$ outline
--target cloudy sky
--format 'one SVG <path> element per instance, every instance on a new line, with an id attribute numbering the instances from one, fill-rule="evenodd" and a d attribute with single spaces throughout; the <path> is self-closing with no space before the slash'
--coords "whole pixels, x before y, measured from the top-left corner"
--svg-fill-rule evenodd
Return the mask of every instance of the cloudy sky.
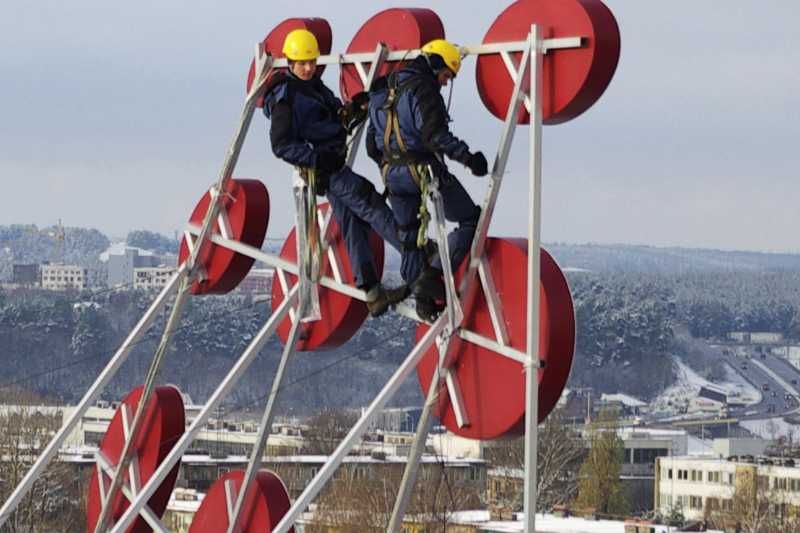
<path id="1" fill-rule="evenodd" d="M 373 13 L 398 4 L 381 0 L 218 2 L 209 0 L 114 2 L 94 0 L 4 0 L 0 6 L 0 224 L 25 223 L 94 227 L 114 236 L 124 236 L 130 228 L 144 228 L 169 234 L 181 228 L 206 187 L 216 179 L 242 107 L 244 80 L 253 45 L 285 17 L 322 16 L 332 22 L 335 50 L 344 50 L 355 32 Z M 645 244 L 775 251 L 800 251 L 799 122 L 791 117 L 800 106 L 800 47 L 797 42 L 800 9 L 785 0 L 722 0 L 655 2 L 607 0 L 621 27 L 622 51 L 615 78 L 600 101 L 577 120 L 544 129 L 543 237 L 547 241 Z M 289 166 L 275 160 L 267 148 L 264 117 L 256 116 L 235 175 L 261 178 L 268 186 L 274 207 L 267 236 L 281 238 L 289 229 Z M 468 59 L 455 87 L 452 128 L 475 148 L 494 155 L 501 126 L 480 104 L 474 82 L 474 59 Z M 520 128 L 492 230 L 495 235 L 524 235 L 528 128 Z M 506 3 L 433 1 L 426 4 L 441 15 L 449 39 L 464 44 L 478 43 Z M 484 192 L 485 182 L 464 174 L 463 181 L 477 200 Z M 377 173 L 362 154 L 356 167 L 376 181 Z M 325 80 L 336 87 L 332 71 Z"/>

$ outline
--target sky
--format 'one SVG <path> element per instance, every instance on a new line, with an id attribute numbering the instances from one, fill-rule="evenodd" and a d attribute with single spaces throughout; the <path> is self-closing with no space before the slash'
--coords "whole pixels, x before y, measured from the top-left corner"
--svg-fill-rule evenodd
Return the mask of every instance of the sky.
<path id="1" fill-rule="evenodd" d="M 218 2 L 209 0 L 114 2 L 94 0 L 3 0 L 0 9 L 0 224 L 23 223 L 91 227 L 120 238 L 133 228 L 171 234 L 182 229 L 198 199 L 217 178 L 242 110 L 246 74 L 254 45 L 285 17 L 324 16 L 333 26 L 334 50 L 343 51 L 359 27 L 373 14 L 399 4 L 380 0 Z M 620 26 L 622 49 L 615 77 L 600 100 L 584 114 L 565 124 L 543 128 L 542 238 L 547 242 L 639 244 L 749 250 L 800 252 L 799 121 L 790 117 L 800 106 L 800 48 L 796 39 L 800 10 L 786 0 L 722 0 L 656 2 L 606 0 Z M 291 227 L 290 166 L 275 159 L 267 145 L 265 118 L 255 115 L 234 176 L 262 179 L 273 201 L 267 237 L 283 238 Z M 451 111 L 453 132 L 493 160 L 502 124 L 481 105 L 474 81 L 475 59 L 468 58 L 456 83 Z M 498 236 L 525 236 L 527 204 L 528 127 L 519 127 L 490 232 Z M 476 45 L 508 2 L 431 1 L 423 5 L 439 13 L 450 41 Z M 453 169 L 479 204 L 488 183 L 453 164 Z M 379 175 L 362 148 L 355 168 L 378 184 Z M 323 79 L 333 88 L 339 83 L 331 68 Z"/>

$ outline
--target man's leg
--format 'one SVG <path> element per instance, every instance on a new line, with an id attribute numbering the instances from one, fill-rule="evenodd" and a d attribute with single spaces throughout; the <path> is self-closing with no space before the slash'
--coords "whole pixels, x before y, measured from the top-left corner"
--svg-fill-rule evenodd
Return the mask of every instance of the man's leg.
<path id="1" fill-rule="evenodd" d="M 328 190 L 328 196 L 343 233 L 358 286 L 367 292 L 367 306 L 372 316 L 380 316 L 393 304 L 400 302 L 407 296 L 408 290 L 405 286 L 394 289 L 385 289 L 381 286 L 375 268 L 372 250 L 369 244 L 370 227 L 375 228 L 377 232 L 394 246 L 400 247 L 393 215 L 382 196 L 378 195 L 370 182 L 345 167 L 331 178 Z"/>
<path id="2" fill-rule="evenodd" d="M 357 287 L 367 290 L 378 283 L 377 275 L 375 269 L 372 252 L 369 242 L 369 226 L 363 221 L 356 217 L 342 198 L 334 185 L 336 178 L 332 178 L 327 196 L 344 240 Z"/>
<path id="3" fill-rule="evenodd" d="M 397 223 L 400 238 L 404 246 L 401 265 L 401 273 L 405 281 L 411 285 L 416 301 L 417 314 L 424 320 L 433 321 L 442 308 L 435 300 L 444 298 L 444 288 L 441 282 L 441 274 L 430 267 L 426 249 L 417 247 L 417 240 L 420 223 L 418 216 L 422 199 L 420 190 L 414 181 L 407 167 L 397 167 L 391 171 L 387 177 L 387 182 L 390 192 L 390 200 Z"/>
<path id="4" fill-rule="evenodd" d="M 354 172 L 348 167 L 344 167 L 336 176 L 337 183 L 336 188 L 340 198 L 357 217 L 364 221 L 378 233 L 384 241 L 402 253 L 402 245 L 398 236 L 398 232 L 393 213 L 387 204 L 384 197 L 378 193 L 373 184 L 362 176 Z M 330 186 L 333 187 L 333 179 Z"/>
<path id="5" fill-rule="evenodd" d="M 445 219 L 451 222 L 455 222 L 459 225 L 448 235 L 448 245 L 450 253 L 451 265 L 454 272 L 460 265 L 465 256 L 469 253 L 476 229 L 481 210 L 472 200 L 460 181 L 452 175 L 440 177 L 439 188 L 443 202 Z M 441 270 L 441 264 L 438 256 L 433 262 L 434 267 Z"/>
<path id="6" fill-rule="evenodd" d="M 420 225 L 418 218 L 420 203 L 420 191 L 406 167 L 395 167 L 387 174 L 387 186 L 390 192 L 389 200 L 391 204 L 401 247 L 401 275 L 406 284 L 412 284 L 419 276 L 426 264 L 424 251 L 416 247 L 417 236 Z"/>

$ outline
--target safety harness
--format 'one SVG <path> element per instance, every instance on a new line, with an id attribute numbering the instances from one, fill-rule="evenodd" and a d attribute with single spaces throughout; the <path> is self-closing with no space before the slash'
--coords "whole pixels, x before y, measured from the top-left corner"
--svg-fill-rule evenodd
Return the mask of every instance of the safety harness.
<path id="1" fill-rule="evenodd" d="M 421 156 L 408 151 L 406 143 L 402 137 L 397 110 L 397 102 L 401 93 L 414 83 L 412 79 L 398 85 L 396 73 L 391 73 L 387 78 L 388 95 L 382 108 L 386 113 L 386 122 L 383 135 L 383 154 L 382 175 L 385 188 L 389 191 L 386 180 L 390 168 L 397 166 L 407 166 L 413 180 L 420 190 L 421 200 L 417 218 L 420 223 L 416 241 L 416 245 L 419 249 L 424 247 L 427 241 L 427 229 L 430 218 L 426 201 L 430 178 L 429 166 Z M 394 134 L 399 151 L 392 150 L 391 139 Z"/>

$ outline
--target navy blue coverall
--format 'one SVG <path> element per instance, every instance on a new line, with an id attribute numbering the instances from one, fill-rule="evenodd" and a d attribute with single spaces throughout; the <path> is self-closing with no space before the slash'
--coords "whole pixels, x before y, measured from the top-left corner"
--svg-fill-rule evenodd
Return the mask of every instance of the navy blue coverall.
<path id="1" fill-rule="evenodd" d="M 399 93 L 396 99 L 396 110 L 401 134 L 409 159 L 430 164 L 439 182 L 439 190 L 443 199 L 445 219 L 458 224 L 448 236 L 451 265 L 455 270 L 469 252 L 480 212 L 458 179 L 448 171 L 441 154 L 466 165 L 470 156 L 468 145 L 453 135 L 448 128 L 449 118 L 436 76 L 424 56 L 420 56 L 395 74 Z M 421 192 L 407 164 L 397 164 L 389 167 L 385 180 L 403 248 L 402 253 L 401 274 L 406 283 L 413 284 L 428 263 L 425 250 L 417 247 L 416 242 L 420 223 L 418 216 L 421 200 Z M 389 80 L 385 77 L 377 79 L 370 91 L 369 114 L 370 122 L 367 135 L 367 152 L 380 165 L 386 164 L 384 137 L 388 111 L 384 108 L 389 92 Z M 396 137 L 392 133 L 389 148 L 394 153 L 400 152 Z M 441 264 L 437 256 L 429 264 L 440 271 Z"/>
<path id="2" fill-rule="evenodd" d="M 357 287 L 368 289 L 379 283 L 368 238 L 371 226 L 388 243 L 400 251 L 401 246 L 394 218 L 384 199 L 369 180 L 344 165 L 347 135 L 338 115 L 343 103 L 316 77 L 306 82 L 289 73 L 280 73 L 269 84 L 265 98 L 264 113 L 270 121 L 270 139 L 273 152 L 278 157 L 295 166 L 315 168 L 318 181 L 323 183 L 323 190 L 317 189 L 317 194 L 327 194 L 335 218 L 343 234 Z"/>

